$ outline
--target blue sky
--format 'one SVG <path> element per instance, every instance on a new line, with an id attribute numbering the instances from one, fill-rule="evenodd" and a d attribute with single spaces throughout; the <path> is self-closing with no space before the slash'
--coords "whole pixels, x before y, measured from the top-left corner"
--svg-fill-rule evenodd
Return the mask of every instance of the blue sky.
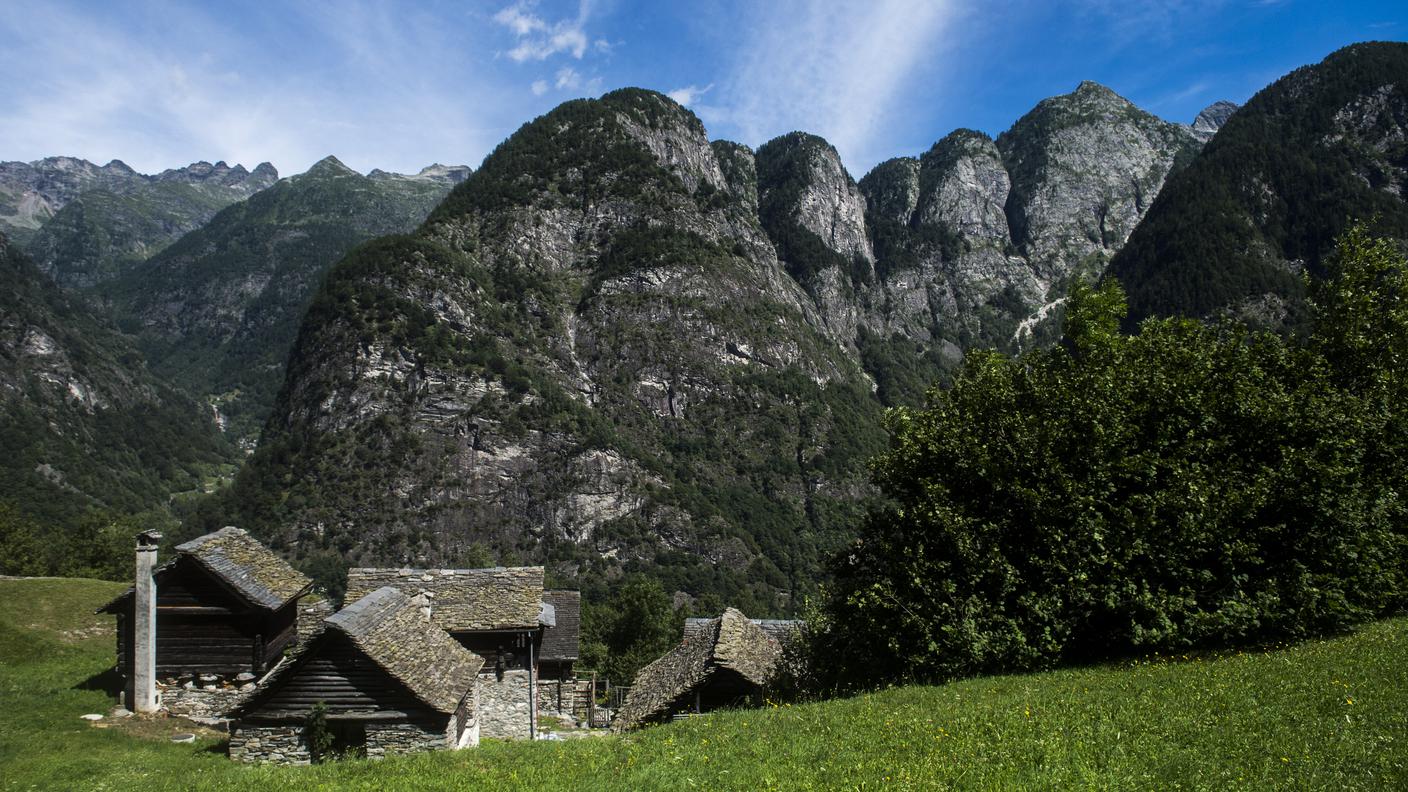
<path id="1" fill-rule="evenodd" d="M 631 85 L 669 92 L 700 115 L 711 135 L 756 145 L 795 128 L 820 134 L 836 145 L 853 176 L 892 156 L 917 154 L 957 126 L 999 134 L 1042 98 L 1070 91 L 1084 78 L 1101 82 L 1158 116 L 1186 123 L 1217 98 L 1241 102 L 1281 75 L 1354 41 L 1408 39 L 1408 2 L 1074 0 L 1070 2 L 937 0 L 701 0 L 675 3 L 624 0 L 408 2 L 281 0 L 265 2 L 25 2 L 0 17 L 0 160 L 27 160 L 64 153 L 104 163 L 116 157 L 147 173 L 201 159 L 253 165 L 269 159 L 287 176 L 332 153 L 357 170 L 413 171 L 431 162 L 475 165 L 519 125 L 565 101 Z"/>

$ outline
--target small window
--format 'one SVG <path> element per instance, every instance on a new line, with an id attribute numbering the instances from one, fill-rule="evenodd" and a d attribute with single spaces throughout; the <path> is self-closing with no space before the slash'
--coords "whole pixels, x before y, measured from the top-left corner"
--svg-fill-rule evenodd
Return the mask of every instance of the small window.
<path id="1" fill-rule="evenodd" d="M 328 725 L 333 739 L 331 749 L 333 755 L 342 758 L 348 758 L 355 757 L 362 758 L 366 756 L 366 728 L 364 723 L 357 721 L 331 720 Z"/>

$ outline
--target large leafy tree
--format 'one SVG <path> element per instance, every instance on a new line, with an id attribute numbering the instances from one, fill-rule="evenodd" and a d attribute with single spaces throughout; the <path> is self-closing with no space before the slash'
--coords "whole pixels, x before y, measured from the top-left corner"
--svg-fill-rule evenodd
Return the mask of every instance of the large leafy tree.
<path id="1" fill-rule="evenodd" d="M 871 513 L 856 544 L 838 560 L 829 616 L 845 633 L 824 638 L 840 668 L 883 677 L 941 678 L 989 671 L 1025 669 L 1127 652 L 1245 643 L 1325 633 L 1391 608 L 1403 577 L 1401 477 L 1404 369 L 1408 314 L 1403 303 L 1404 260 L 1359 231 L 1347 237 L 1335 262 L 1339 273 L 1319 296 L 1320 331 L 1311 343 L 1297 343 L 1232 324 L 1208 325 L 1177 319 L 1145 321 L 1134 336 L 1119 333 L 1126 305 L 1117 283 L 1073 291 L 1063 345 L 1013 359 L 996 353 L 973 353 L 952 389 L 931 391 L 925 409 L 896 409 L 888 416 L 893 445 L 873 463 L 874 478 L 891 505 Z"/>

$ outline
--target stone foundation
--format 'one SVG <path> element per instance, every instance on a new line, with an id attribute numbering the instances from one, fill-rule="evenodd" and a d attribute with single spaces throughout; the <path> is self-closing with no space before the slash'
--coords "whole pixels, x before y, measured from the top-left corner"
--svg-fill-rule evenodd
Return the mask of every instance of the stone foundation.
<path id="1" fill-rule="evenodd" d="M 527 739 L 531 737 L 529 694 L 529 672 L 525 670 L 505 671 L 501 681 L 496 674 L 484 674 L 479 677 L 479 722 L 482 736 L 486 738 L 511 739 Z"/>
<path id="2" fill-rule="evenodd" d="M 229 739 L 229 757 L 234 760 L 248 762 L 263 762 L 283 764 L 310 764 L 311 758 L 302 736 L 303 723 L 274 725 L 254 725 L 236 724 Z M 429 723 L 367 723 L 365 727 L 366 738 L 365 751 L 367 759 L 378 759 L 394 755 L 455 748 L 455 721 L 452 716 L 443 729 Z"/>
<path id="3" fill-rule="evenodd" d="M 203 720 L 222 718 L 254 690 L 253 675 L 245 674 L 230 680 L 209 675 L 162 680 L 158 685 L 162 709 L 171 715 Z"/>

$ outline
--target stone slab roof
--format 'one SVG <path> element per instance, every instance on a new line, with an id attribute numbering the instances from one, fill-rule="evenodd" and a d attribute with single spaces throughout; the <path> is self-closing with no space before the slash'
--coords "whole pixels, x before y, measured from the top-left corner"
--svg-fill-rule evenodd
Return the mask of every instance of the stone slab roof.
<path id="1" fill-rule="evenodd" d="M 339 633 L 347 637 L 358 651 L 407 688 L 417 699 L 436 712 L 452 715 L 465 693 L 475 686 L 477 675 L 484 663 L 483 658 L 462 646 L 427 618 L 420 602 L 391 587 L 383 587 L 361 598 L 323 620 L 323 629 L 316 639 L 302 642 L 275 670 L 254 695 L 229 713 L 230 717 L 243 717 L 260 709 L 263 699 L 279 689 L 281 680 L 297 675 L 305 661 L 316 657 L 331 635 Z"/>
<path id="2" fill-rule="evenodd" d="M 370 593 L 325 620 L 328 629 L 342 632 L 375 663 L 407 687 L 419 699 L 438 712 L 453 713 L 466 692 L 474 686 L 477 675 L 484 663 L 483 658 L 464 648 L 444 631 L 429 621 L 421 608 L 412 598 L 388 585 Z"/>
<path id="3" fill-rule="evenodd" d="M 555 624 L 544 632 L 540 650 L 540 659 L 550 661 L 574 661 L 580 659 L 580 618 L 581 606 L 580 593 L 576 591 L 554 591 L 543 592 L 544 603 L 552 606 L 555 612 Z"/>
<path id="4" fill-rule="evenodd" d="M 497 567 L 485 569 L 419 569 L 353 568 L 348 572 L 347 600 L 359 598 L 384 586 L 391 586 L 410 596 L 424 593 L 429 601 L 433 621 L 448 632 L 533 629 L 540 626 L 544 571 L 542 567 Z"/>
<path id="5" fill-rule="evenodd" d="M 753 624 L 758 625 L 768 637 L 780 643 L 784 643 L 797 633 L 805 623 L 801 620 L 765 619 L 749 619 Z M 715 620 L 701 617 L 691 617 L 684 620 L 683 637 L 687 639 L 693 634 Z"/>
<path id="6" fill-rule="evenodd" d="M 750 683 L 762 687 L 773 679 L 782 658 L 782 650 L 777 641 L 770 639 L 759 626 L 735 609 L 729 608 L 717 619 L 710 619 L 700 625 L 673 650 L 645 667 L 638 673 L 626 698 L 613 723 L 613 730 L 635 729 L 671 709 L 675 704 L 721 671 L 731 671 Z"/>
<path id="7" fill-rule="evenodd" d="M 176 546 L 177 557 L 161 565 L 153 574 L 158 574 L 170 568 L 182 557 L 192 558 L 202 567 L 219 578 L 239 595 L 255 606 L 270 610 L 277 610 L 307 591 L 312 585 L 311 579 L 301 573 L 242 529 L 229 526 Z M 112 612 L 134 592 L 130 587 L 126 592 L 101 608 L 99 612 Z"/>

